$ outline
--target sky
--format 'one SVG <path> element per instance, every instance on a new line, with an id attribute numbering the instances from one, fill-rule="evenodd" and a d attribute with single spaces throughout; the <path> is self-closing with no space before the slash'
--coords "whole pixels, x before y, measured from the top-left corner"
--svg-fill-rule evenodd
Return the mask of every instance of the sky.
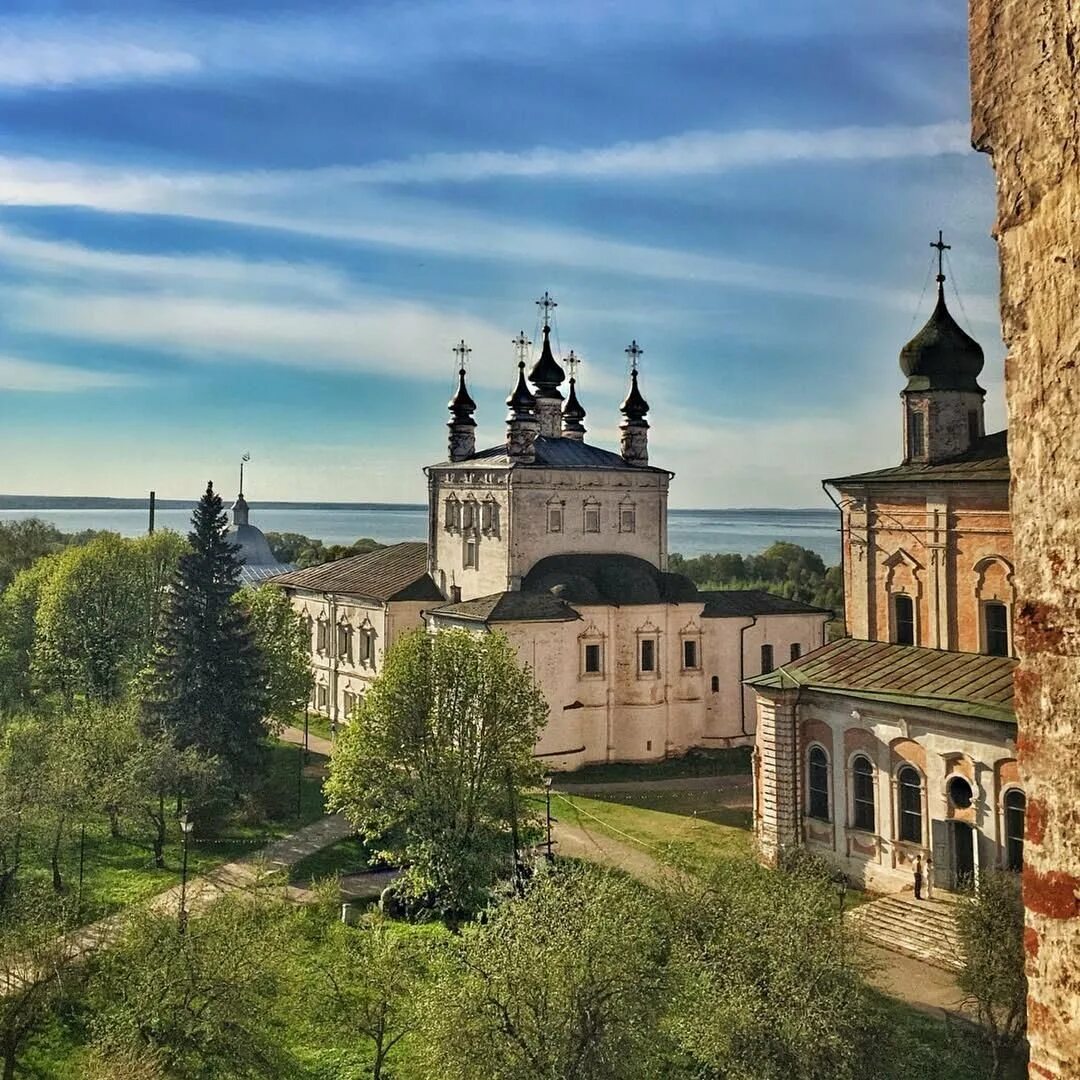
<path id="1" fill-rule="evenodd" d="M 592 442 L 615 448 L 631 339 L 642 345 L 641 386 L 651 406 L 651 462 L 673 470 L 672 507 L 825 506 L 820 478 L 897 463 L 901 457 L 898 352 L 932 310 L 931 240 L 945 230 L 950 309 L 986 350 L 987 430 L 1005 426 L 991 165 L 969 147 L 965 5 L 958 1 L 855 5 L 837 0 L 651 0 L 399 0 L 299 3 L 276 0 L 4 0 L 0 15 L 0 493 L 192 497 L 212 478 L 230 495 L 239 455 L 250 451 L 249 499 L 418 502 L 427 498 L 422 466 L 446 459 L 446 403 L 454 386 L 454 343 L 465 339 L 482 446 L 502 441 L 518 331 L 537 338 L 537 297 L 555 297 L 555 343 L 581 357 L 578 388 Z"/>

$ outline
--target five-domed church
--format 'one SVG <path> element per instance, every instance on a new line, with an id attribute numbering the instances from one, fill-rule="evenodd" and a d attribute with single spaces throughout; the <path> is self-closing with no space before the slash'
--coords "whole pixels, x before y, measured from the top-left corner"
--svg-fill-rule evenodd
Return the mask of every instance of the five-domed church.
<path id="1" fill-rule="evenodd" d="M 516 380 L 507 402 L 505 440 L 486 449 L 476 447 L 476 405 L 469 393 L 464 363 L 449 408 L 448 459 L 425 469 L 428 485 L 428 538 L 279 577 L 311 629 L 316 708 L 342 723 L 379 670 L 383 653 L 401 630 L 426 625 L 433 631 L 453 627 L 505 632 L 545 693 L 551 711 L 536 751 L 553 768 L 573 768 L 586 763 L 657 759 L 695 747 L 749 743 L 753 737 L 753 695 L 741 681 L 822 646 L 828 612 L 758 591 L 705 592 L 684 576 L 668 572 L 667 509 L 672 472 L 649 463 L 649 405 L 639 385 L 639 345 L 631 343 L 628 393 L 622 403 L 618 452 L 586 441 L 585 412 L 577 393 L 572 354 L 570 379 L 552 347 L 549 313 L 554 304 L 545 293 L 539 347 L 533 362 L 529 340 L 519 335 Z"/>

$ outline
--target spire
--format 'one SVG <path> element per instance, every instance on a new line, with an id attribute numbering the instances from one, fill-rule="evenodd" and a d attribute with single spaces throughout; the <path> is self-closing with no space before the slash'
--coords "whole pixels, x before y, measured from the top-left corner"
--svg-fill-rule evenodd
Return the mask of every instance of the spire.
<path id="1" fill-rule="evenodd" d="M 244 497 L 243 488 L 244 465 L 252 459 L 249 452 L 245 451 L 242 455 L 240 463 L 238 498 L 233 505 L 232 512 L 233 524 L 237 526 L 249 524 L 249 507 Z"/>
<path id="2" fill-rule="evenodd" d="M 472 416 L 476 409 L 476 404 L 469 394 L 466 385 L 466 362 L 471 350 L 462 339 L 452 350 L 457 357 L 459 362 L 457 391 L 448 404 L 451 417 L 447 425 L 449 429 L 449 456 L 451 461 L 459 461 L 472 456 L 475 452 L 475 433 L 476 423 Z"/>
<path id="3" fill-rule="evenodd" d="M 624 418 L 620 425 L 621 441 L 621 455 L 627 463 L 636 467 L 644 467 L 648 465 L 648 433 L 649 425 L 646 417 L 650 407 L 638 388 L 638 361 L 643 352 L 635 339 L 625 351 L 630 359 L 631 387 L 620 408 Z"/>
<path id="4" fill-rule="evenodd" d="M 525 365 L 522 359 L 518 363 L 518 379 L 514 390 L 506 402 L 509 408 L 508 421 L 533 415 L 536 404 L 536 398 L 529 389 L 524 372 Z"/>
<path id="5" fill-rule="evenodd" d="M 525 375 L 525 359 L 519 359 L 517 385 L 507 400 L 509 411 L 507 417 L 507 454 L 513 462 L 527 464 L 535 460 L 535 449 L 534 445 L 539 426 L 536 414 L 537 400 L 528 387 Z M 515 342 L 519 349 L 519 356 L 523 347 L 527 349 L 528 343 L 523 334 Z"/>
<path id="6" fill-rule="evenodd" d="M 580 404 L 576 395 L 576 372 L 579 361 L 571 349 L 567 358 L 567 366 L 570 370 L 569 387 L 569 395 L 562 411 L 562 431 L 563 437 L 582 442 L 586 430 L 582 422 L 586 416 L 586 412 Z"/>

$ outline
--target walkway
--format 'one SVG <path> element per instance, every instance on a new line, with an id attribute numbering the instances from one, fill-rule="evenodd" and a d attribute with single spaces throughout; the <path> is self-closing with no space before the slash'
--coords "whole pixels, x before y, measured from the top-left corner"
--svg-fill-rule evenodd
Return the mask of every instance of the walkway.
<path id="1" fill-rule="evenodd" d="M 312 733 L 309 729 L 307 744 L 309 750 L 326 757 L 331 755 L 333 745 L 330 740 Z M 302 728 L 289 726 L 284 729 L 279 737 L 281 741 L 303 746 L 304 742 L 304 732 Z"/>

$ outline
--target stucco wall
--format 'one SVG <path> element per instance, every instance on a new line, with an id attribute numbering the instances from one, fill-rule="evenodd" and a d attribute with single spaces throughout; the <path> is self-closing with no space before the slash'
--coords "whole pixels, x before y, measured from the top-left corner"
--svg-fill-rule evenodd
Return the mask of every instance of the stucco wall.
<path id="1" fill-rule="evenodd" d="M 1080 399 L 1077 394 L 1080 333 L 1080 6 L 1076 0 L 971 0 L 970 19 L 973 137 L 976 147 L 991 153 L 997 177 L 997 234 L 1002 272 L 1001 306 L 1004 337 L 1009 348 L 1006 372 L 1018 600 L 1015 629 L 1021 665 L 1016 678 L 1021 773 L 1029 795 L 1027 864 L 1024 883 L 1029 989 L 1028 1026 L 1033 1077 L 1066 1077 L 1080 1073 L 1080 788 Z"/>

